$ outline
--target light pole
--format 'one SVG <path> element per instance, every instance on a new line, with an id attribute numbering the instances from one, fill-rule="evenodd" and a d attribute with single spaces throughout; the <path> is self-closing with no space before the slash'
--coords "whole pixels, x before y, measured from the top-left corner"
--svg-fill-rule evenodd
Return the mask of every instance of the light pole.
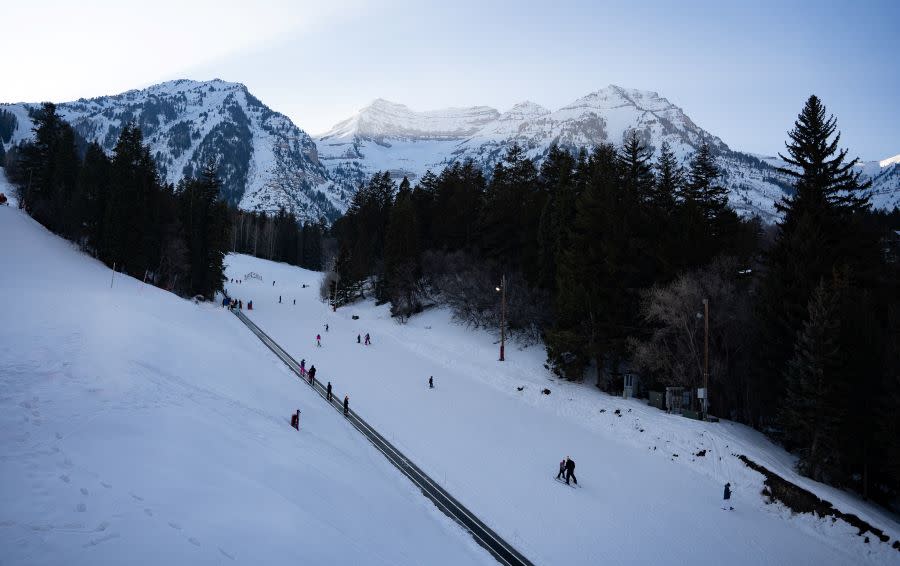
<path id="1" fill-rule="evenodd" d="M 707 416 L 709 403 L 709 300 L 705 298 L 703 299 L 704 311 L 704 327 L 705 331 L 704 348 L 704 419 Z"/>
<path id="2" fill-rule="evenodd" d="M 506 284 L 505 273 L 501 279 L 501 283 L 499 287 L 496 287 L 496 290 L 501 293 L 501 318 L 500 327 L 501 335 L 500 354 L 499 361 L 505 361 L 505 336 L 506 314 L 506 300 L 505 296 L 506 288 Z"/>

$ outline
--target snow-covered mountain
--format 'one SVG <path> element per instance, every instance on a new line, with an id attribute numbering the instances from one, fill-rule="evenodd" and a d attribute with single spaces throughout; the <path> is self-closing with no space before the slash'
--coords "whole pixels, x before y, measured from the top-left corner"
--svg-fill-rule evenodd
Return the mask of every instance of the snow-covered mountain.
<path id="1" fill-rule="evenodd" d="M 900 154 L 892 157 L 878 161 L 866 161 L 857 163 L 857 169 L 861 174 L 861 181 L 871 181 L 869 192 L 873 207 L 889 210 L 900 206 Z M 790 167 L 787 163 L 777 156 L 754 155 L 772 167 Z"/>
<path id="2" fill-rule="evenodd" d="M 516 143 L 525 148 L 529 156 L 541 159 L 553 144 L 571 148 L 592 147 L 602 142 L 621 143 L 626 132 L 633 129 L 657 152 L 664 141 L 668 142 L 679 157 L 685 161 L 706 139 L 717 154 L 725 184 L 731 191 L 731 203 L 739 211 L 772 219 L 775 203 L 789 186 L 787 179 L 768 164 L 754 156 L 732 150 L 719 138 L 699 127 L 677 106 L 655 93 L 610 85 L 553 111 L 532 102 L 521 102 L 503 114 L 488 107 L 456 108 L 418 113 L 402 105 L 378 100 L 316 138 L 320 157 L 337 185 L 354 187 L 377 171 L 388 170 L 397 176 L 406 175 L 413 179 L 430 169 L 436 172 L 453 162 L 471 158 L 488 171 L 500 159 L 511 144 Z M 881 206 L 897 201 L 898 181 L 886 179 L 876 204 Z"/>
<path id="3" fill-rule="evenodd" d="M 285 116 L 273 111 L 253 96 L 243 84 L 215 80 L 205 81 L 177 80 L 119 94 L 58 104 L 58 111 L 84 139 L 98 142 L 110 153 L 124 124 L 133 121 L 140 126 L 160 170 L 161 177 L 172 184 L 195 172 L 210 159 L 217 161 L 224 184 L 223 193 L 229 202 L 247 210 L 275 211 L 283 207 L 306 219 L 333 218 L 339 215 L 348 196 L 335 192 L 327 171 L 319 161 L 316 146 L 312 139 Z M 0 104 L 0 109 L 15 115 L 13 126 L 0 140 L 7 147 L 33 135 L 30 114 L 39 104 L 22 103 L 18 104 Z"/>

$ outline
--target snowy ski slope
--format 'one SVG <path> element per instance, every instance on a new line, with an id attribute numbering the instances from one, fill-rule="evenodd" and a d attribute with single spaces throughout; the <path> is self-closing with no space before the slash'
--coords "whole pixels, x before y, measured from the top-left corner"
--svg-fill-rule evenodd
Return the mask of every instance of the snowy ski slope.
<path id="1" fill-rule="evenodd" d="M 896 539 L 900 530 L 895 518 L 840 491 L 801 478 L 792 471 L 793 458 L 752 429 L 729 422 L 708 424 L 668 415 L 639 401 L 611 397 L 587 385 L 551 382 L 541 347 L 507 347 L 507 363 L 497 362 L 496 336 L 456 325 L 445 310 L 430 311 L 401 326 L 390 319 L 387 307 L 363 303 L 332 311 L 318 300 L 319 273 L 241 255 L 228 255 L 228 277 L 245 279 L 242 284 L 227 284 L 233 296 L 255 304 L 246 314 L 295 358 L 317 367 L 317 379 L 350 394 L 350 406 L 497 532 L 537 564 L 808 564 L 897 564 L 900 555 L 887 544 L 863 541 L 848 524 L 795 516 L 779 505 L 766 505 L 761 498 L 762 476 L 746 468 L 733 454 L 744 454 L 834 503 L 841 511 L 857 513 Z M 568 454 L 576 461 L 580 488 L 574 489 L 553 481 L 559 460 Z M 724 482 L 734 486 L 734 512 L 720 509 Z M 367 347 L 356 342 L 357 335 L 369 332 L 374 344 Z M 426 388 L 429 374 L 435 376 L 435 390 Z M 315 335 L 322 334 L 323 347 L 315 347 Z M 244 277 L 251 272 L 261 275 L 262 281 Z M 550 396 L 539 394 L 544 386 L 552 389 Z"/>
<path id="2" fill-rule="evenodd" d="M 423 565 L 496 564 L 490 555 L 428 501 L 341 417 L 291 374 L 233 315 L 211 304 L 197 305 L 119 274 L 110 290 L 111 270 L 46 231 L 14 207 L 0 207 L 0 407 L 0 565 L 191 564 L 334 564 Z M 300 433 L 289 427 L 290 413 L 298 407 L 302 412 Z"/>

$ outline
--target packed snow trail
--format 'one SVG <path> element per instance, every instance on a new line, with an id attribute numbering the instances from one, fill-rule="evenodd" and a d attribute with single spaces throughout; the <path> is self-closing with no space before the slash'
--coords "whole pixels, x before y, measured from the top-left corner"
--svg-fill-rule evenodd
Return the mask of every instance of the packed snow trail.
<path id="1" fill-rule="evenodd" d="M 353 410 L 349 408 L 346 418 L 362 434 L 396 467 L 402 472 L 442 511 L 470 532 L 474 539 L 487 550 L 502 564 L 509 566 L 534 566 L 531 562 L 505 541 L 429 477 L 374 429 Z M 338 395 L 332 390 L 332 400 L 328 402 L 326 387 L 317 378 L 308 379 L 302 375 L 300 364 L 295 360 L 239 310 L 231 311 L 278 357 L 288 366 L 301 381 L 308 384 L 337 411 L 343 412 L 343 407 Z"/>

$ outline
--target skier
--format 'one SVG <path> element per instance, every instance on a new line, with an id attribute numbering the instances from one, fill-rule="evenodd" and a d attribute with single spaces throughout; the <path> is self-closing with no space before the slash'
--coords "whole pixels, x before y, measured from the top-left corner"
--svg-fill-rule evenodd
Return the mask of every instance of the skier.
<path id="1" fill-rule="evenodd" d="M 305 363 L 305 359 L 302 359 L 300 363 L 300 373 L 301 375 L 305 375 L 306 374 Z"/>
<path id="2" fill-rule="evenodd" d="M 279 301 L 278 301 L 280 305 L 282 302 L 282 297 L 283 296 L 279 295 Z"/>
<path id="3" fill-rule="evenodd" d="M 253 307 L 251 306 L 253 305 L 252 300 L 250 301 L 248 301 L 248 310 L 252 310 Z"/>
<path id="4" fill-rule="evenodd" d="M 274 287 L 275 283 L 275 282 L 274 279 L 272 284 Z"/>
<path id="5" fill-rule="evenodd" d="M 329 326 L 326 322 L 325 327 L 325 331 L 328 332 L 329 330 Z"/>
<path id="6" fill-rule="evenodd" d="M 291 426 L 297 430 L 299 430 L 299 428 L 300 410 L 297 410 L 295 414 L 292 415 L 291 420 Z"/>
<path id="7" fill-rule="evenodd" d="M 314 384 L 315 375 L 316 373 L 316 369 L 314 365 L 312 365 L 308 373 L 309 381 L 310 385 Z"/>
<path id="8" fill-rule="evenodd" d="M 293 305 L 296 305 L 296 299 L 293 299 Z"/>
<path id="9" fill-rule="evenodd" d="M 573 460 L 567 456 L 565 462 L 566 474 L 565 478 L 566 480 L 566 484 L 569 485 L 570 477 L 577 486 L 577 479 L 574 474 L 575 464 L 574 460 Z"/>
<path id="10" fill-rule="evenodd" d="M 723 497 L 724 503 L 723 509 L 734 510 L 733 506 L 730 505 L 731 491 L 730 487 L 730 483 L 726 483 L 724 489 L 724 493 Z"/>
<path id="11" fill-rule="evenodd" d="M 316 339 L 317 343 L 317 347 L 321 347 L 321 338 L 320 334 L 317 334 Z"/>
<path id="12" fill-rule="evenodd" d="M 369 333 L 367 333 L 365 337 L 365 345 L 367 345 L 367 346 L 371 344 L 370 337 Z"/>
<path id="13" fill-rule="evenodd" d="M 345 417 L 348 416 L 349 408 L 349 396 L 345 395 L 345 397 L 343 403 L 343 412 Z"/>
<path id="14" fill-rule="evenodd" d="M 430 376 L 428 381 L 429 387 L 429 388 L 433 389 L 434 387 L 433 380 L 433 376 Z"/>
<path id="15" fill-rule="evenodd" d="M 327 384 L 327 401 L 330 403 L 332 400 L 332 385 L 329 380 Z"/>
<path id="16" fill-rule="evenodd" d="M 239 310 L 242 310 L 243 305 L 242 300 L 239 300 L 238 303 Z"/>
<path id="17" fill-rule="evenodd" d="M 361 342 L 361 335 L 358 334 L 357 339 L 357 343 L 360 344 Z"/>
<path id="18" fill-rule="evenodd" d="M 566 470 L 566 460 L 564 457 L 559 464 L 559 469 L 558 473 L 556 477 L 557 480 L 562 480 L 565 474 Z"/>

